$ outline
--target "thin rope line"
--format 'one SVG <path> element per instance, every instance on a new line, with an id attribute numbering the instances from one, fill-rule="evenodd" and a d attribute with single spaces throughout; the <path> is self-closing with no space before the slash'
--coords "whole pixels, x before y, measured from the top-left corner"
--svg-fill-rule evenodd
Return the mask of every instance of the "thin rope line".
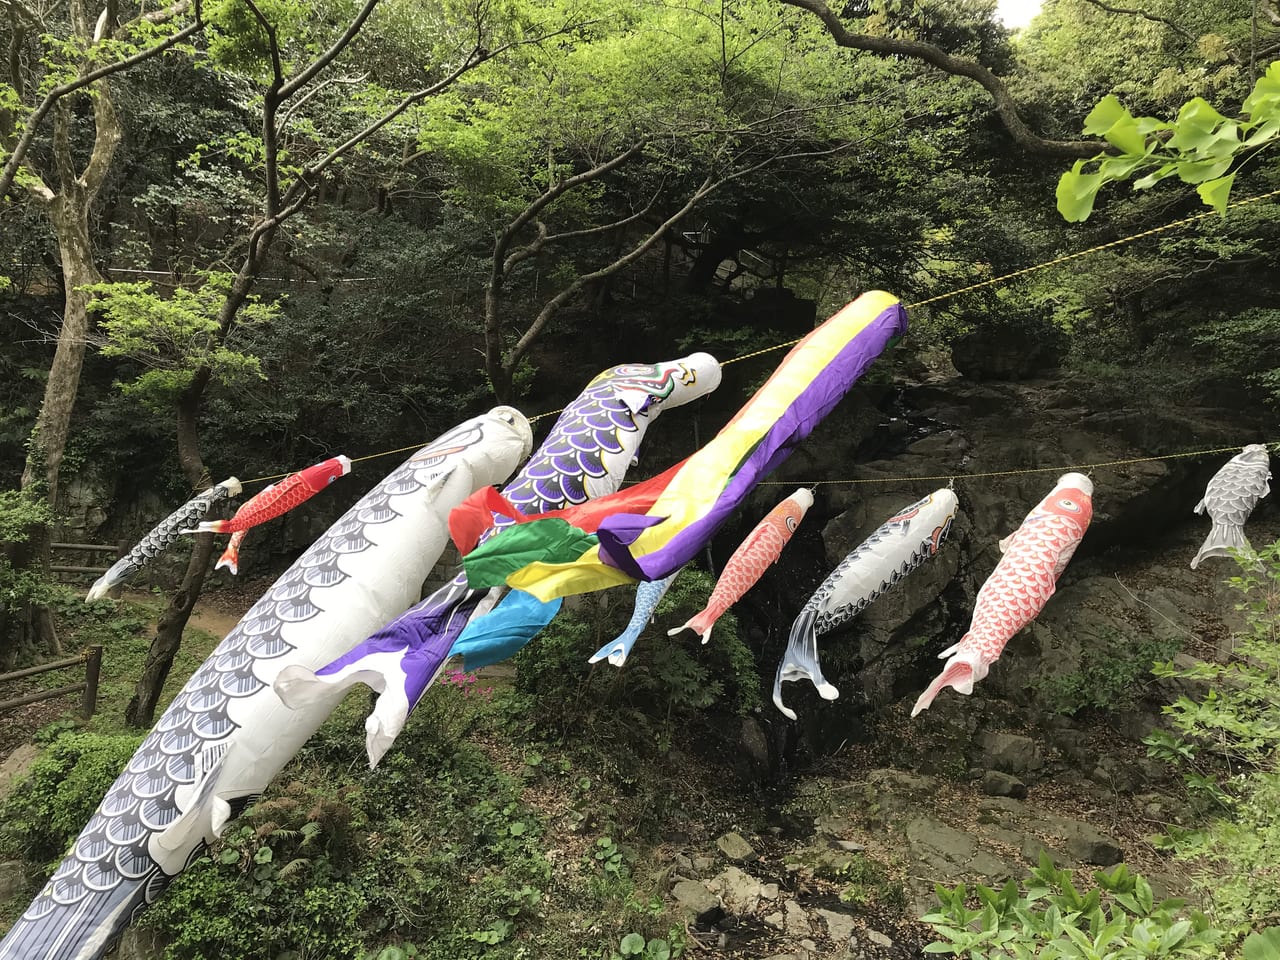
<path id="1" fill-rule="evenodd" d="M 1019 469 L 961 474 L 956 473 L 927 476 L 900 476 L 857 479 L 823 480 L 816 482 L 828 485 L 837 484 L 862 484 L 953 481 L 1012 476 L 1052 472 L 1080 472 L 1101 468 L 1181 458 L 1198 457 L 1240 450 L 1245 444 L 1170 454 L 1131 458 L 1084 464 Z M 789 485 L 810 486 L 814 482 L 801 480 L 760 481 L 760 485 Z M 1278 445 L 1280 441 L 1270 441 L 1263 444 L 1269 447 Z"/>
<path id="2" fill-rule="evenodd" d="M 1093 253 L 1123 245 L 1156 234 L 1190 224 L 1217 214 L 1213 209 L 1175 221 L 1079 251 L 1061 256 L 1051 260 L 995 277 L 906 305 L 907 309 L 912 309 L 943 300 L 1080 258 Z M 1280 195 L 1280 188 L 1269 192 L 1229 204 L 1226 209 L 1241 207 Z"/>
<path id="3" fill-rule="evenodd" d="M 1210 210 L 1123 237 L 1055 258 L 1051 260 L 994 277 L 905 305 L 905 309 L 913 309 L 935 303 L 1058 265 L 1104 250 L 1114 248 L 1147 237 L 1190 224 L 1215 215 L 1216 211 Z M 797 338 L 786 342 L 763 348 L 723 362 L 724 366 L 798 344 L 804 338 Z M 1280 188 L 1266 193 L 1231 203 L 1226 209 L 1233 209 L 1266 200 L 1280 195 Z"/>
<path id="4" fill-rule="evenodd" d="M 430 441 L 424 441 L 407 446 L 353 458 L 349 458 L 353 464 L 404 452 L 418 449 Z M 281 479 L 293 474 L 291 473 L 283 473 L 275 475 L 266 476 L 240 481 L 242 485 Z"/>
<path id="5" fill-rule="evenodd" d="M 913 309 L 1006 281 L 1166 231 L 1190 224 L 1214 215 L 1216 211 L 1210 210 L 1034 265 L 905 305 L 906 309 Z M 1084 469 L 1222 452 L 1236 448 L 1223 449 L 1110 462 L 1070 468 L 1035 468 L 1026 470 L 973 474 L 953 477 L 959 479 L 1015 475 L 1021 473 L 1049 472 L 1059 469 Z M 786 342 L 762 348 L 724 361 L 722 367 L 792 346 L 805 338 L 801 337 Z M 915 480 L 949 480 L 954 478 L 949 476 L 835 481 L 818 481 L 822 483 L 870 483 Z M 353 458 L 352 463 L 361 462 L 416 449 L 430 441 Z M 1227 209 L 1238 208 L 1280 195 L 1280 188 L 1272 191 L 1228 204 Z M 241 481 L 243 485 L 282 479 L 292 474 L 284 473 Z M 565 411 L 563 407 L 527 418 L 530 425 Z M 777 484 L 785 481 L 763 481 L 764 484 Z"/>

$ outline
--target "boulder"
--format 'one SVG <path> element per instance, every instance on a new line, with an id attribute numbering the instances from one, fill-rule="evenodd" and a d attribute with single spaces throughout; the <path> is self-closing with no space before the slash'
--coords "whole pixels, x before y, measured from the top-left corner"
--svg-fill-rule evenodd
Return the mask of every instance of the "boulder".
<path id="1" fill-rule="evenodd" d="M 991 796 L 1005 796 L 1019 798 L 1025 798 L 1027 794 L 1027 785 L 1013 775 L 996 770 L 986 770 L 983 775 L 980 784 L 980 788 L 984 794 Z"/>
<path id="2" fill-rule="evenodd" d="M 736 765 L 740 776 L 750 782 L 762 782 L 769 779 L 773 771 L 773 767 L 768 739 L 759 721 L 753 717 L 744 717 L 741 722 L 735 756 Z"/>
<path id="3" fill-rule="evenodd" d="M 856 927 L 852 915 L 821 909 L 817 909 L 814 913 L 824 921 L 829 939 L 838 945 L 847 944 L 853 937 Z"/>
<path id="4" fill-rule="evenodd" d="M 893 939 L 877 930 L 869 928 L 863 932 L 863 936 L 871 943 L 883 948 L 888 949 L 893 947 L 894 943 Z"/>
<path id="5" fill-rule="evenodd" d="M 1066 846 L 1068 853 L 1085 863 L 1101 866 L 1111 866 L 1122 862 L 1124 855 L 1122 848 L 1111 838 L 1104 835 L 1090 825 L 1082 823 L 1075 823 L 1070 826 L 1066 839 Z"/>
<path id="6" fill-rule="evenodd" d="M 984 767 L 1009 774 L 1023 775 L 1036 772 L 1044 766 L 1043 753 L 1039 744 L 1029 737 L 1001 732 L 985 732 L 979 736 L 978 745 L 981 750 L 979 761 Z"/>
<path id="7" fill-rule="evenodd" d="M 755 911 L 761 899 L 774 900 L 778 895 L 777 884 L 765 884 L 734 866 L 730 866 L 706 884 L 707 889 L 711 892 L 719 895 L 728 911 L 738 914 L 749 914 Z"/>
<path id="8" fill-rule="evenodd" d="M 24 888 L 26 881 L 26 873 L 24 864 L 18 861 L 0 862 L 0 903 L 3 903 Z"/>
<path id="9" fill-rule="evenodd" d="M 131 926 L 125 930 L 113 956 L 115 960 L 162 960 L 167 944 L 167 938 L 159 931 Z"/>
<path id="10" fill-rule="evenodd" d="M 812 930 L 808 916 L 802 907 L 794 900 L 788 900 L 783 904 L 784 920 L 784 930 L 787 936 L 795 938 L 812 936 Z"/>
<path id="11" fill-rule="evenodd" d="M 744 863 L 757 859 L 758 855 L 749 843 L 739 834 L 734 831 L 723 835 L 716 840 L 717 847 L 726 858 L 733 862 Z"/>
<path id="12" fill-rule="evenodd" d="M 706 923 L 716 921 L 723 912 L 719 899 L 703 883 L 692 880 L 680 880 L 673 887 L 672 894 L 676 901 L 699 922 Z"/>

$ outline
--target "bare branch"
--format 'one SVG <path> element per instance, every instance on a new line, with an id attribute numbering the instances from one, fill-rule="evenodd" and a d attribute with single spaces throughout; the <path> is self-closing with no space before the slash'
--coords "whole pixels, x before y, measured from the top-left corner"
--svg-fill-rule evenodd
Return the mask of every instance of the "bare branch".
<path id="1" fill-rule="evenodd" d="M 10 9 L 16 16 L 20 16 L 34 26 L 44 29 L 45 25 L 43 18 L 36 13 L 32 8 L 23 3 L 18 0 L 0 0 L 0 7 L 4 7 Z"/>
<path id="2" fill-rule="evenodd" d="M 70 135 L 71 113 L 69 103 L 59 103 L 53 117 L 52 148 L 54 162 L 60 187 L 63 192 L 73 189 L 76 178 L 71 159 Z"/>
<path id="3" fill-rule="evenodd" d="M 80 74 L 76 79 L 53 87 L 28 117 L 22 133 L 0 172 L 0 201 L 8 194 L 41 124 L 59 100 L 100 80 L 162 54 L 203 29 L 202 7 L 201 0 L 195 0 L 195 20 L 164 40 L 129 57 Z"/>
<path id="4" fill-rule="evenodd" d="M 280 88 L 281 99 L 286 99 L 290 97 L 328 66 L 350 43 L 360 30 L 380 0 L 366 0 L 364 5 L 353 19 L 344 32 L 330 47 L 299 74 Z"/>
<path id="5" fill-rule="evenodd" d="M 270 53 L 273 75 L 272 90 L 278 93 L 284 84 L 282 63 L 280 55 L 277 30 L 272 22 L 262 13 L 253 0 L 242 0 L 249 9 L 266 34 Z"/>
<path id="6" fill-rule="evenodd" d="M 192 5 L 190 0 L 179 0 L 174 3 L 147 13 L 142 14 L 137 18 L 122 25 L 120 34 L 125 35 L 137 22 L 145 22 L 149 24 L 156 24 L 166 22 L 185 13 Z M 195 3 L 199 14 L 199 0 Z"/>
<path id="7" fill-rule="evenodd" d="M 1164 26 L 1176 33 L 1194 46 L 1198 41 L 1198 37 L 1189 30 L 1170 18 L 1150 13 L 1144 10 L 1111 6 L 1101 0 L 1085 0 L 1091 5 L 1106 12 L 1118 15 L 1135 16 Z M 1238 65 L 1242 62 L 1234 50 L 1229 47 L 1225 51 L 1228 58 Z"/>
<path id="8" fill-rule="evenodd" d="M 549 238 L 548 227 L 541 221 L 536 221 L 535 225 L 538 236 L 530 243 L 513 251 L 502 263 L 501 276 L 505 277 L 518 264 L 540 253 Z"/>
<path id="9" fill-rule="evenodd" d="M 343 77 L 329 78 L 309 90 L 291 104 L 282 114 L 278 122 L 278 128 L 283 130 L 295 113 L 304 105 L 329 86 L 337 84 L 355 84 L 363 82 L 368 76 L 367 72 L 358 77 Z"/>
<path id="10" fill-rule="evenodd" d="M 636 261 L 647 252 L 677 223 L 702 200 L 725 185 L 775 163 L 786 160 L 830 155 L 851 148 L 855 143 L 849 142 L 825 149 L 774 155 L 717 178 L 714 174 L 709 175 L 678 210 L 666 219 L 627 253 L 595 271 L 579 276 L 544 305 L 528 328 L 502 360 L 503 371 L 509 375 L 547 324 L 560 309 L 590 284 L 608 277 Z"/>
<path id="11" fill-rule="evenodd" d="M 495 243 L 493 258 L 495 272 L 502 260 L 506 250 L 513 239 L 535 216 L 551 203 L 567 192 L 583 184 L 599 178 L 618 168 L 643 151 L 648 142 L 648 138 L 642 138 L 625 150 L 587 170 L 557 182 L 529 204 L 499 235 Z"/>
<path id="12" fill-rule="evenodd" d="M 608 232 L 625 227 L 643 218 L 652 208 L 661 194 L 661 184 L 659 190 L 643 209 L 630 216 L 623 219 L 602 225 L 548 236 L 545 242 L 552 243 Z"/>
<path id="13" fill-rule="evenodd" d="M 922 61 L 952 75 L 967 77 L 979 83 L 992 96 L 996 111 L 1008 132 L 1017 144 L 1029 152 L 1068 157 L 1091 157 L 1102 152 L 1115 152 L 1106 142 L 1093 140 L 1071 141 L 1046 140 L 1031 131 L 1018 115 L 1016 104 L 1002 80 L 980 64 L 952 56 L 934 45 L 919 41 L 850 33 L 823 0 L 781 0 L 786 4 L 808 11 L 820 19 L 838 46 L 885 56 L 900 56 Z"/>
<path id="14" fill-rule="evenodd" d="M 559 310 L 590 283 L 610 276 L 637 260 L 656 244 L 666 231 L 686 215 L 698 202 L 729 179 L 717 180 L 710 174 L 690 196 L 682 207 L 664 221 L 630 251 L 604 267 L 578 277 L 544 305 L 532 323 L 502 361 L 506 371 L 513 371 L 536 338 Z"/>
<path id="15" fill-rule="evenodd" d="M 1145 10 L 1114 7 L 1099 0 L 1085 0 L 1090 4 L 1106 12 L 1119 15 L 1135 16 L 1155 23 L 1162 24 L 1192 43 L 1197 42 L 1197 37 L 1188 30 L 1171 19 L 1150 13 Z"/>

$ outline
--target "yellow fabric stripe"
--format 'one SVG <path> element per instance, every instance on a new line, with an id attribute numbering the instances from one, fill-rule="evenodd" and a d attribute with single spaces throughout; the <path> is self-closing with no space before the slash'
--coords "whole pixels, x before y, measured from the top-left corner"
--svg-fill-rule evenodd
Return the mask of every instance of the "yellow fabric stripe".
<path id="1" fill-rule="evenodd" d="M 804 338 L 783 360 L 769 380 L 712 441 L 691 456 L 647 513 L 668 519 L 642 532 L 630 549 L 633 556 L 640 557 L 659 550 L 687 526 L 705 514 L 724 490 L 732 471 L 777 422 L 816 377 L 868 325 L 900 300 L 884 291 L 869 291 L 850 303 Z M 562 564 L 532 563 L 511 574 L 505 582 L 544 600 L 635 582 L 631 577 L 600 560 L 599 547 L 590 548 L 578 560 Z"/>

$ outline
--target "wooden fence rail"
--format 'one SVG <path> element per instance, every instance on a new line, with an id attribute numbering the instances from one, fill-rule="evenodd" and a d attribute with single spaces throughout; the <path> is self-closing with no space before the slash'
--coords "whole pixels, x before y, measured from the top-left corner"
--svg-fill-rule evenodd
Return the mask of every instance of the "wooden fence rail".
<path id="1" fill-rule="evenodd" d="M 0 712 L 33 703 L 78 692 L 82 692 L 81 713 L 86 720 L 95 713 L 101 667 L 102 649 L 101 645 L 92 645 L 81 655 L 14 671 L 0 675 L 0 683 L 82 664 L 85 664 L 85 681 L 0 701 Z"/>
<path id="2" fill-rule="evenodd" d="M 124 555 L 129 545 L 125 541 L 115 544 L 93 544 L 62 542 L 52 542 L 50 546 L 52 552 L 62 551 L 89 554 L 110 554 L 113 559 Z M 64 564 L 54 563 L 49 567 L 52 573 L 90 574 L 101 575 L 107 572 L 109 566 L 92 566 L 84 564 Z"/>

